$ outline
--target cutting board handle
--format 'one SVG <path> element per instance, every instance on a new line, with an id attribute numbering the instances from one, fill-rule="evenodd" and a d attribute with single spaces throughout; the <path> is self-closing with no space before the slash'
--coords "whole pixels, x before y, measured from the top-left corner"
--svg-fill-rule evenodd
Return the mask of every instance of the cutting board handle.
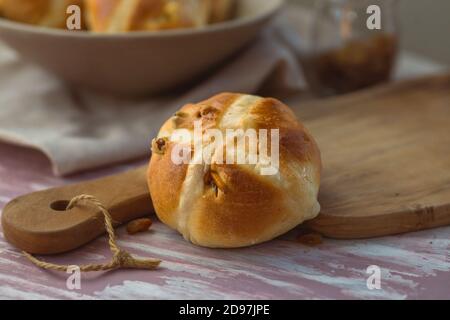
<path id="1" fill-rule="evenodd" d="M 16 198 L 6 205 L 2 214 L 2 226 L 5 238 L 12 244 L 24 251 L 34 254 L 54 254 L 66 252 L 77 248 L 89 242 L 105 232 L 104 222 L 102 214 L 90 206 L 79 205 L 72 209 L 66 211 L 67 205 L 72 198 L 81 194 L 88 194 L 94 196 L 102 202 L 109 211 L 115 223 L 120 224 L 148 215 L 153 212 L 153 208 L 146 181 L 146 166 L 132 171 L 96 180 L 37 192 Z"/>

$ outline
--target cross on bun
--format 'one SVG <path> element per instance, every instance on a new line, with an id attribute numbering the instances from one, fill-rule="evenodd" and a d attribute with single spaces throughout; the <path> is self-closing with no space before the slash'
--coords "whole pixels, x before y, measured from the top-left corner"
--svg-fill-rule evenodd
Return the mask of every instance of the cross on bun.
<path id="1" fill-rule="evenodd" d="M 241 94 L 223 93 L 197 104 L 189 104 L 185 106 L 163 125 L 157 137 L 152 141 L 152 155 L 148 171 L 148 183 L 155 210 L 160 220 L 183 235 L 186 240 L 201 246 L 216 248 L 229 248 L 249 246 L 270 240 L 285 233 L 306 220 L 312 219 L 318 215 L 320 208 L 317 198 L 320 184 L 321 164 L 320 152 L 314 139 L 286 105 L 275 99 Z M 173 133 L 181 131 L 193 136 L 200 123 L 203 135 L 209 129 L 216 129 L 223 133 L 227 142 L 236 142 L 236 138 L 227 138 L 225 133 L 229 129 L 245 131 L 249 129 L 279 132 L 279 167 L 270 175 L 262 175 L 262 162 L 236 164 L 220 161 L 220 153 L 226 158 L 228 149 L 218 147 L 212 150 L 211 162 L 174 162 L 174 155 L 178 154 L 181 145 L 193 152 L 191 161 L 202 158 L 201 152 L 197 151 L 191 140 L 178 139 Z M 250 144 L 244 144 L 244 153 L 247 160 L 250 153 Z M 274 151 L 273 135 L 267 145 L 271 145 L 269 154 Z M 261 156 L 262 150 L 260 144 L 256 153 Z M 208 138 L 200 144 L 208 144 Z"/>
<path id="2" fill-rule="evenodd" d="M 67 14 L 65 13 L 69 5 L 77 5 L 81 7 L 83 3 L 83 0 L 0 0 L 1 9 L 0 10 L 2 15 L 7 19 L 19 22 L 46 27 L 57 28 L 64 28 L 66 25 Z"/>
<path id="3" fill-rule="evenodd" d="M 213 18 L 215 22 L 222 21 L 229 18 L 231 13 L 233 0 L 85 0 L 87 11 L 87 20 L 91 31 L 98 32 L 103 32 L 112 33 L 134 31 L 149 31 L 180 28 L 201 27 L 207 25 Z"/>

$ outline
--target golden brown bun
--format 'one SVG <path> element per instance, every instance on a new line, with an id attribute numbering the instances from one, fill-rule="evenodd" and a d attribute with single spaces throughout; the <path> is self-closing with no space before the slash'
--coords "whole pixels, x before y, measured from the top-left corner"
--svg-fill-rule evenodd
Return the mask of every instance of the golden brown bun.
<path id="1" fill-rule="evenodd" d="M 47 27 L 58 28 L 65 28 L 67 16 L 66 13 L 67 7 L 72 4 L 82 6 L 82 0 L 0 0 L 2 3 L 2 15 L 6 18 L 14 21 Z"/>
<path id="2" fill-rule="evenodd" d="M 87 11 L 87 18 L 90 30 L 97 32 L 103 32 L 112 33 L 134 31 L 148 31 L 168 29 L 196 27 L 204 26 L 208 23 L 209 7 L 206 5 L 208 0 L 107 0 L 85 0 Z"/>
<path id="3" fill-rule="evenodd" d="M 320 152 L 314 140 L 288 107 L 278 100 L 239 94 L 224 93 L 197 104 L 186 105 L 172 118 L 165 123 L 156 139 L 152 143 L 153 153 L 148 171 L 148 183 L 154 206 L 158 216 L 165 224 L 178 231 L 188 240 L 197 245 L 216 248 L 228 248 L 248 246 L 270 240 L 288 231 L 304 221 L 316 217 L 321 209 L 317 199 L 320 183 L 321 163 Z M 170 137 L 175 129 L 187 129 L 192 133 L 194 120 L 202 119 L 203 128 L 232 129 L 280 129 L 280 161 L 278 174 L 270 176 L 263 176 L 255 165 L 204 164 L 200 165 L 188 164 L 175 165 L 170 154 L 177 143 Z M 165 142 L 164 146 L 158 145 L 161 141 Z"/>
<path id="4" fill-rule="evenodd" d="M 226 21 L 232 18 L 233 15 L 235 10 L 236 2 L 235 0 L 215 0 L 211 1 L 211 6 L 210 22 L 212 23 L 216 23 Z"/>

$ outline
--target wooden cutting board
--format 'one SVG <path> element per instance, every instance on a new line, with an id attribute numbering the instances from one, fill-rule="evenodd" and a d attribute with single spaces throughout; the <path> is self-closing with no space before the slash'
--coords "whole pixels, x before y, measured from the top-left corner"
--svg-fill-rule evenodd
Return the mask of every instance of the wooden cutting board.
<path id="1" fill-rule="evenodd" d="M 435 77 L 406 82 L 301 107 L 298 113 L 317 140 L 321 149 L 324 169 L 319 202 L 323 205 L 320 216 L 307 225 L 329 237 L 346 239 L 374 237 L 413 231 L 450 224 L 450 76 Z"/>
<path id="2" fill-rule="evenodd" d="M 322 151 L 324 169 L 320 195 L 322 210 L 318 218 L 306 224 L 328 237 L 346 239 L 374 237 L 419 230 L 450 224 L 450 76 L 440 76 L 392 85 L 338 98 L 330 99 L 292 107 L 316 138 Z M 77 207 L 68 211 L 64 210 L 69 199 L 80 194 L 90 194 L 96 196 L 109 209 L 114 220 L 119 224 L 146 215 L 152 211 L 151 201 L 147 189 L 145 174 L 146 168 L 140 168 L 131 172 L 94 181 L 39 192 L 17 198 L 7 205 L 3 211 L 2 222 L 5 237 L 14 245 L 31 253 L 48 254 L 64 252 L 79 247 L 105 232 L 99 213 L 89 207 Z"/>

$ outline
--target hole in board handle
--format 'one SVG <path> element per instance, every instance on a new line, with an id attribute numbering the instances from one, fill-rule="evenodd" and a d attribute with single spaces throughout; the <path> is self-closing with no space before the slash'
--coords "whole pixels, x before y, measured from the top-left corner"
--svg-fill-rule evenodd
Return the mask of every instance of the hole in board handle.
<path id="1" fill-rule="evenodd" d="M 66 211 L 67 206 L 68 206 L 70 201 L 66 200 L 59 200 L 55 201 L 50 204 L 50 208 L 56 211 Z"/>

